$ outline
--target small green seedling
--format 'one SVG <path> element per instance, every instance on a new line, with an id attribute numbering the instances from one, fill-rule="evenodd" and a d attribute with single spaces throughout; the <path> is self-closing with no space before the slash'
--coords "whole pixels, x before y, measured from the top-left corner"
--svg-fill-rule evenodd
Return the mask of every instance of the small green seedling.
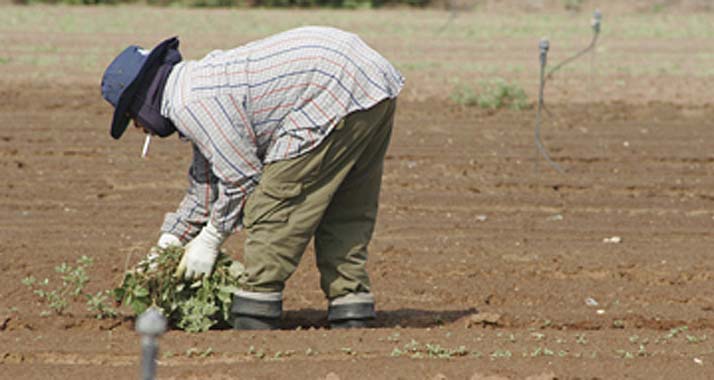
<path id="1" fill-rule="evenodd" d="M 584 345 L 588 343 L 588 341 L 585 335 L 583 334 L 579 334 L 577 335 L 576 336 L 576 342 L 577 344 Z"/>
<path id="2" fill-rule="evenodd" d="M 185 353 L 186 358 L 187 357 L 195 357 L 206 358 L 214 354 L 214 351 L 212 347 L 209 347 L 204 350 L 202 350 L 196 347 L 192 347 L 188 349 L 187 349 Z"/>
<path id="3" fill-rule="evenodd" d="M 492 359 L 501 358 L 511 358 L 512 354 L 510 350 L 507 350 L 499 349 L 494 351 L 493 351 L 490 356 Z"/>
<path id="4" fill-rule="evenodd" d="M 21 282 L 30 289 L 49 310 L 42 310 L 41 315 L 45 316 L 53 314 L 63 315 L 72 302 L 84 297 L 88 300 L 87 309 L 95 314 L 96 318 L 116 317 L 116 312 L 108 303 L 108 292 L 99 292 L 93 295 L 84 292 L 86 285 L 90 279 L 87 270 L 94 262 L 89 256 L 81 256 L 76 262 L 75 267 L 64 262 L 54 268 L 59 277 L 59 281 L 51 281 L 48 277 L 40 281 L 33 276 L 25 277 Z"/>

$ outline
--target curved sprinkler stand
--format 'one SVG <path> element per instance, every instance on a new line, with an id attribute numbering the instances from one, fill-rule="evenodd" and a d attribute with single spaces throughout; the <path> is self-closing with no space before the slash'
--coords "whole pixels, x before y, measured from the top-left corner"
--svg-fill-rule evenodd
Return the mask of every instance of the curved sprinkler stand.
<path id="1" fill-rule="evenodd" d="M 540 59 L 540 81 L 538 102 L 536 118 L 535 138 L 535 142 L 538 152 L 548 163 L 552 167 L 560 173 L 564 175 L 564 170 L 556 163 L 551 159 L 541 140 L 540 132 L 542 121 L 541 115 L 544 104 L 543 97 L 544 99 L 545 75 L 545 70 L 547 63 L 547 56 L 549 48 L 549 40 L 544 37 L 539 41 Z M 537 172 L 538 158 L 536 155 L 535 166 Z"/>
<path id="2" fill-rule="evenodd" d="M 592 40 L 588 46 L 574 55 L 561 62 L 550 70 L 546 72 L 547 60 L 547 56 L 550 45 L 547 38 L 542 38 L 539 43 L 540 57 L 540 81 L 538 102 L 536 118 L 535 137 L 535 143 L 539 154 L 547 161 L 549 165 L 560 173 L 565 174 L 563 168 L 551 159 L 542 141 L 540 132 L 542 121 L 542 111 L 549 112 L 544 103 L 544 91 L 546 80 L 551 78 L 559 69 L 590 51 L 594 51 L 601 30 L 602 14 L 600 10 L 596 8 L 591 21 L 591 25 L 593 32 Z M 537 173 L 538 165 L 538 158 L 536 155 L 535 167 Z"/>

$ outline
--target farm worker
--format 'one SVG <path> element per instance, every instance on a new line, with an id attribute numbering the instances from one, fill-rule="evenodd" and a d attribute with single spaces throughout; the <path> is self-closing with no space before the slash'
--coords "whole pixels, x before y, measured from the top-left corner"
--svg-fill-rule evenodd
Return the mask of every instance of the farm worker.
<path id="1" fill-rule="evenodd" d="M 230 234 L 244 228 L 247 234 L 244 249 L 245 271 L 239 279 L 240 290 L 233 296 L 232 317 L 236 329 L 277 329 L 282 310 L 282 293 L 286 281 L 296 268 L 310 240 L 313 236 L 321 287 L 328 300 L 328 319 L 332 327 L 362 327 L 375 317 L 374 299 L 366 270 L 367 250 L 375 224 L 384 158 L 391 134 L 397 97 L 405 81 L 399 72 L 385 59 L 354 34 L 328 27 L 300 27 L 232 49 L 213 51 L 200 60 L 182 60 L 178 38 L 167 39 L 150 51 L 131 45 L 115 58 L 102 77 L 102 96 L 115 107 L 110 135 L 118 140 L 132 118 L 135 126 L 149 135 L 165 137 L 175 133 L 192 144 L 193 158 L 188 177 L 190 185 L 176 211 L 166 214 L 157 246 L 186 245 L 177 274 L 191 280 L 211 273 L 222 244 Z"/>

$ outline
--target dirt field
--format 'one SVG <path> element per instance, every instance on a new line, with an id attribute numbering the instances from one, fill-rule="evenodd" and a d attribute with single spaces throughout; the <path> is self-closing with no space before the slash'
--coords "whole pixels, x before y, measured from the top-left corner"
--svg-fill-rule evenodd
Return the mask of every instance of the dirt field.
<path id="1" fill-rule="evenodd" d="M 172 330 L 161 339 L 160 379 L 604 379 L 706 379 L 714 377 L 714 90 L 714 14 L 696 11 L 624 9 L 609 13 L 605 2 L 604 32 L 598 51 L 558 73 L 545 90 L 548 109 L 542 134 L 554 160 L 567 170 L 563 176 L 538 160 L 533 139 L 535 109 L 497 112 L 460 106 L 448 99 L 455 85 L 502 77 L 524 88 L 533 104 L 538 84 L 538 40 L 544 35 L 551 37 L 551 63 L 558 62 L 590 42 L 589 10 L 572 14 L 559 9 L 491 10 L 460 13 L 449 23 L 446 11 L 385 11 L 337 12 L 192 10 L 132 8 L 0 7 L 0 349 L 0 379 L 93 379 L 138 377 L 139 340 L 130 317 L 96 321 L 78 301 L 65 316 L 39 316 L 45 308 L 20 281 L 27 276 L 56 278 L 53 267 L 86 254 L 94 259 L 88 287 L 93 292 L 115 287 L 125 267 L 144 255 L 156 239 L 164 213 L 173 209 L 183 194 L 191 148 L 174 138 L 154 142 L 149 160 L 139 159 L 142 137 L 132 132 L 114 142 L 107 132 L 112 108 L 100 98 L 100 73 L 117 52 L 132 42 L 149 46 L 167 35 L 179 33 L 188 59 L 302 23 L 327 23 L 356 31 L 398 65 L 409 81 L 398 108 L 397 125 L 387 159 L 379 221 L 370 253 L 369 266 L 378 303 L 377 329 L 346 331 L 326 330 L 325 309 L 311 250 L 285 290 L 285 329 L 275 332 L 212 331 L 197 335 Z M 240 259 L 242 236 L 235 235 L 226 248 Z M 143 30 L 141 21 L 161 16 L 165 20 Z"/>

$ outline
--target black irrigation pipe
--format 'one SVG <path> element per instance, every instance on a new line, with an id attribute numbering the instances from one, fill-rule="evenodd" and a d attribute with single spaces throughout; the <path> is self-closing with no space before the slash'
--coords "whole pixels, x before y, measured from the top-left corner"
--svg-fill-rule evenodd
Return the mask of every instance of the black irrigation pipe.
<path id="1" fill-rule="evenodd" d="M 592 19 L 593 38 L 588 46 L 573 56 L 563 61 L 546 73 L 547 60 L 547 56 L 549 48 L 549 41 L 545 38 L 541 39 L 539 44 L 540 56 L 540 81 L 538 102 L 536 118 L 535 137 L 535 142 L 537 150 L 535 162 L 535 170 L 538 171 L 538 153 L 542 156 L 550 166 L 561 174 L 566 174 L 562 167 L 552 160 L 545 147 L 541 139 L 541 129 L 542 119 L 541 114 L 544 109 L 549 115 L 550 113 L 544 104 L 544 91 L 546 80 L 551 78 L 556 71 L 590 51 L 594 49 L 600 33 L 602 16 L 600 10 L 596 10 Z"/>
<path id="2" fill-rule="evenodd" d="M 547 55 L 549 48 L 549 41 L 544 38 L 539 42 L 540 56 L 540 83 L 536 119 L 535 138 L 535 142 L 537 149 L 535 164 L 536 172 L 538 168 L 538 152 L 547 161 L 549 165 L 562 174 L 565 173 L 561 166 L 552 160 L 549 155 L 543 144 L 540 136 L 541 122 L 541 114 L 544 106 L 544 102 L 545 70 L 547 63 Z"/>
<path id="3" fill-rule="evenodd" d="M 585 48 L 576 54 L 566 59 L 551 69 L 547 74 L 546 79 L 551 79 L 555 72 L 557 71 L 565 65 L 577 59 L 588 52 L 594 49 L 600 33 L 601 27 L 602 14 L 599 9 L 595 10 L 592 21 L 593 36 L 591 41 L 589 45 Z"/>

